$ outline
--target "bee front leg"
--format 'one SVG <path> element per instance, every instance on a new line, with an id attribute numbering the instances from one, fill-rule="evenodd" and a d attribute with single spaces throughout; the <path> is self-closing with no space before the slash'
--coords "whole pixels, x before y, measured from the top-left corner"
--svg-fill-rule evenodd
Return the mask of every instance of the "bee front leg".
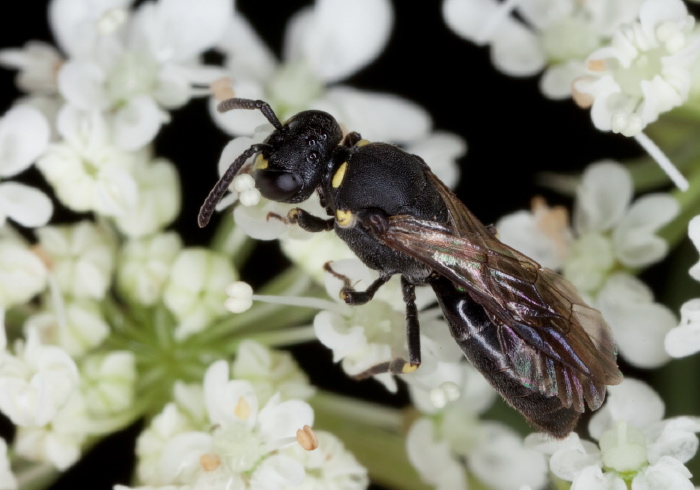
<path id="1" fill-rule="evenodd" d="M 331 266 L 331 262 L 327 262 L 324 266 L 324 269 L 338 279 L 343 280 L 344 285 L 341 289 L 339 298 L 349 305 L 363 305 L 370 301 L 381 287 L 388 282 L 392 275 L 382 274 L 364 291 L 359 291 L 355 290 L 350 278 L 333 270 Z"/>
<path id="2" fill-rule="evenodd" d="M 288 212 L 287 221 L 291 224 L 296 224 L 306 231 L 311 232 L 319 232 L 332 230 L 334 226 L 334 219 L 324 219 L 311 214 L 300 208 L 293 208 Z"/>

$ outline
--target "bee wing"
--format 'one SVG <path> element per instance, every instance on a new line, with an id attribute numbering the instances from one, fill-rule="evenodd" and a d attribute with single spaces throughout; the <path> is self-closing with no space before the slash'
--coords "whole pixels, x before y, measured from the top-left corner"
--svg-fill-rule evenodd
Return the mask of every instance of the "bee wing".
<path id="1" fill-rule="evenodd" d="M 570 282 L 553 271 L 541 267 L 533 260 L 502 243 L 470 214 L 458 216 L 472 228 L 461 225 L 458 234 L 451 228 L 432 221 L 422 220 L 409 215 L 391 216 L 383 226 L 374 226 L 374 232 L 383 243 L 416 259 L 448 279 L 482 306 L 498 330 L 500 348 L 513 374 L 532 390 L 550 396 L 559 396 L 563 406 L 584 412 L 584 401 L 594 411 L 604 400 L 606 385 L 620 383 L 621 377 L 616 362 L 616 351 L 609 327 L 598 311 L 587 306 Z"/>

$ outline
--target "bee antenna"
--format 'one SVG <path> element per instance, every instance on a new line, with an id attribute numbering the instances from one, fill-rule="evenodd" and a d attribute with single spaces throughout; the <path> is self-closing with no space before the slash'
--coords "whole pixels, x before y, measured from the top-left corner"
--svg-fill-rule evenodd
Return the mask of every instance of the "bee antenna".
<path id="1" fill-rule="evenodd" d="M 198 223 L 201 228 L 205 227 L 209 222 L 217 205 L 233 180 L 240 170 L 245 162 L 256 153 L 270 147 L 268 144 L 254 144 L 239 156 L 235 160 L 228 168 L 212 189 L 201 207 L 198 216 Z"/>
<path id="2" fill-rule="evenodd" d="M 276 115 L 268 103 L 264 101 L 240 98 L 231 98 L 224 100 L 217 105 L 217 110 L 221 113 L 236 109 L 259 110 L 274 127 L 279 131 L 283 127 Z"/>

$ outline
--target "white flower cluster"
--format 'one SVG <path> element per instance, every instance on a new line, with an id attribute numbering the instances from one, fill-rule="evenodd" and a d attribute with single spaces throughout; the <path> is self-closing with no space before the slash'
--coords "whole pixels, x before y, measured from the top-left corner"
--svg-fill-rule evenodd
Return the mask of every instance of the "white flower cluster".
<path id="1" fill-rule="evenodd" d="M 668 244 L 655 233 L 678 214 L 679 206 L 674 197 L 664 193 L 648 194 L 632 202 L 633 188 L 629 172 L 617 162 L 605 161 L 592 164 L 584 172 L 577 190 L 573 214 L 573 224 L 569 226 L 566 212 L 561 209 L 549 209 L 540 199 L 533 202 L 533 211 L 521 211 L 498 220 L 497 227 L 501 240 L 535 259 L 544 266 L 561 271 L 604 317 L 611 326 L 621 354 L 630 364 L 645 368 L 655 368 L 667 362 L 669 357 L 662 345 L 667 332 L 678 322 L 670 309 L 655 301 L 651 289 L 632 273 L 657 262 L 668 254 Z"/>
<path id="2" fill-rule="evenodd" d="M 591 108 L 592 119 L 598 129 L 617 132 L 629 136 L 636 135 L 661 114 L 687 101 L 692 83 L 693 66 L 700 52 L 700 38 L 693 32 L 694 20 L 681 0 L 620 0 L 613 2 L 598 0 L 582 2 L 574 0 L 515 0 L 500 2 L 493 0 L 444 0 L 443 13 L 446 23 L 458 34 L 473 42 L 490 44 L 494 65 L 505 73 L 516 76 L 529 76 L 544 70 L 540 85 L 543 93 L 551 98 L 558 99 L 573 96 L 580 105 Z"/>
<path id="3" fill-rule="evenodd" d="M 582 440 L 574 433 L 562 440 L 554 440 L 543 434 L 533 434 L 526 439 L 527 445 L 540 451 L 549 457 L 550 470 L 556 477 L 572 483 L 571 489 L 603 490 L 628 488 L 639 489 L 668 489 L 691 490 L 695 488 L 690 480 L 690 473 L 684 464 L 694 456 L 698 448 L 698 438 L 695 434 L 700 431 L 700 418 L 685 416 L 663 419 L 665 407 L 660 397 L 648 385 L 633 379 L 626 379 L 621 385 L 609 387 L 609 396 L 605 404 L 592 418 L 589 425 L 589 432 L 598 443 Z"/>
<path id="4" fill-rule="evenodd" d="M 304 376 L 287 354 L 271 352 L 255 342 L 246 341 L 241 344 L 233 368 L 225 361 L 216 361 L 207 370 L 202 385 L 176 384 L 173 400 L 156 416 L 137 440 L 138 472 L 140 483 L 151 489 L 166 488 L 234 488 L 238 489 L 313 488 L 361 489 L 367 486 L 367 472 L 332 434 L 311 429 L 314 418 L 313 410 L 304 400 L 313 393 Z"/>
<path id="5" fill-rule="evenodd" d="M 136 326 L 143 330 L 153 326 L 145 319 L 124 314 L 123 305 L 164 308 L 180 338 L 190 335 L 224 312 L 224 286 L 237 277 L 229 259 L 210 250 L 184 248 L 178 235 L 162 232 L 174 220 L 180 209 L 179 175 L 171 162 L 153 156 L 152 142 L 169 115 L 167 111 L 182 106 L 194 96 L 210 93 L 197 88 L 222 76 L 221 68 L 202 65 L 201 54 L 218 42 L 233 11 L 229 0 L 213 0 L 201 5 L 201 15 L 191 16 L 189 2 L 170 0 L 144 3 L 132 10 L 129 1 L 84 2 L 79 0 L 53 0 L 49 6 L 49 20 L 58 48 L 32 40 L 22 48 L 0 49 L 0 65 L 18 70 L 17 85 L 28 93 L 0 118 L 0 292 L 0 316 L 3 320 L 0 350 L 0 410 L 18 427 L 10 451 L 22 458 L 64 470 L 77 461 L 86 445 L 138 418 L 145 407 L 136 407 L 137 356 L 128 342 L 115 340 L 115 334 Z M 43 192 L 10 179 L 27 170 L 34 163 L 62 206 L 75 213 L 92 213 L 71 224 L 48 225 L 54 204 Z M 30 229 L 19 234 L 14 224 Z"/>

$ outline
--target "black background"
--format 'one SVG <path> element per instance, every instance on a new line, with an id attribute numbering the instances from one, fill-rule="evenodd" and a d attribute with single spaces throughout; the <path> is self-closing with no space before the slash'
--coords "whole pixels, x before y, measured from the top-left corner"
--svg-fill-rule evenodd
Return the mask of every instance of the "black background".
<path id="1" fill-rule="evenodd" d="M 470 209 L 486 223 L 492 223 L 505 214 L 528 206 L 533 195 L 544 194 L 550 202 L 570 205 L 571 200 L 536 187 L 534 176 L 539 171 L 579 171 L 596 159 L 629 157 L 642 154 L 634 143 L 622 137 L 598 132 L 591 126 L 589 114 L 568 101 L 553 102 L 541 95 L 535 78 L 513 79 L 501 74 L 491 65 L 488 48 L 476 47 L 449 31 L 441 17 L 440 2 L 395 2 L 395 26 L 385 52 L 372 64 L 344 82 L 359 88 L 394 93 L 422 104 L 432 114 L 436 128 L 458 133 L 468 142 L 468 153 L 461 162 L 462 176 L 457 192 Z M 216 166 L 222 148 L 229 139 L 210 122 L 204 101 L 197 100 L 174 113 L 172 122 L 163 129 L 156 143 L 157 153 L 174 161 L 181 171 L 183 186 L 182 213 L 174 225 L 189 245 L 206 244 L 214 227 L 202 231 L 195 225 L 198 209 L 216 178 Z M 133 457 L 133 441 L 141 427 L 135 426 L 100 444 L 75 468 L 66 473 L 54 488 L 73 488 L 88 481 L 91 489 L 111 488 L 113 483 L 128 483 Z M 46 1 L 25 1 L 8 4 L 0 22 L 0 47 L 22 46 L 29 39 L 52 40 L 46 18 Z M 316 344 L 295 349 L 296 357 L 321 387 L 356 393 L 360 396 L 399 405 L 405 402 L 405 396 L 389 397 L 381 389 L 364 382 L 360 387 L 332 369 L 331 354 Z M 275 52 L 279 53 L 287 18 L 301 7 L 313 2 L 292 0 L 283 1 L 239 0 L 236 7 L 249 19 Z M 0 69 L 1 112 L 5 112 L 19 94 L 14 85 L 14 73 Z M 264 245 L 267 266 L 274 269 L 285 266 L 283 257 L 269 261 L 276 245 Z M 20 180 L 38 180 L 37 172 L 30 169 Z M 60 220 L 74 219 L 73 214 L 58 214 Z"/>

